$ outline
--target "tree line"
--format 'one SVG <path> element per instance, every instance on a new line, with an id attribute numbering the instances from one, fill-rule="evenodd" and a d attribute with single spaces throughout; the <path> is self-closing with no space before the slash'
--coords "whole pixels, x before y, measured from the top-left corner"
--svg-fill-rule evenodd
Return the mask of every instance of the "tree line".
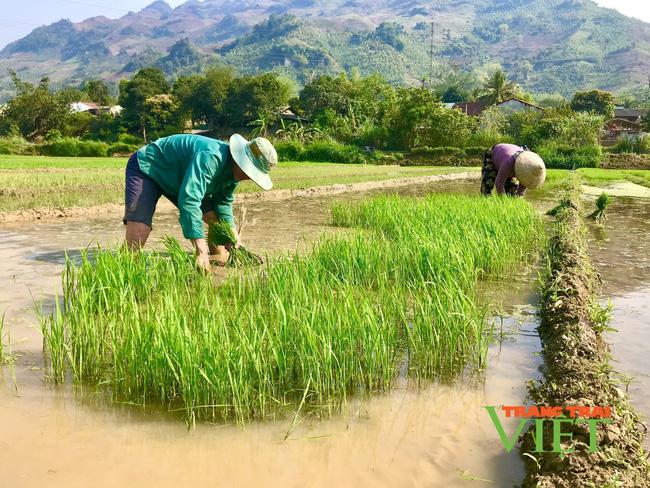
<path id="1" fill-rule="evenodd" d="M 91 79 L 80 87 L 53 90 L 46 77 L 37 84 L 27 83 L 11 72 L 16 95 L 0 111 L 0 136 L 22 137 L 30 141 L 49 141 L 65 138 L 100 141 L 110 144 L 122 142 L 134 145 L 169 134 L 200 128 L 220 133 L 241 130 L 302 144 L 325 140 L 360 147 L 404 151 L 416 148 L 465 147 L 488 147 L 499 141 L 511 141 L 539 148 L 586 148 L 592 153 L 605 120 L 614 116 L 614 96 L 609 92 L 590 90 L 576 93 L 571 101 L 552 97 L 539 101 L 548 107 L 544 112 L 534 110 L 508 114 L 490 107 L 477 118 L 451 108 L 445 104 L 464 101 L 478 101 L 487 108 L 514 97 L 533 102 L 533 97 L 510 80 L 504 71 L 497 69 L 480 84 L 459 77 L 443 81 L 436 87 L 395 87 L 379 75 L 361 76 L 357 70 L 335 76 L 324 75 L 312 80 L 299 90 L 292 81 L 274 72 L 239 77 L 232 68 L 212 65 L 202 73 L 179 77 L 171 83 L 158 68 L 144 67 L 131 78 L 120 82 L 117 96 L 113 96 L 105 82 Z M 118 116 L 102 111 L 97 115 L 71 111 L 71 103 L 81 100 L 93 101 L 103 106 L 118 104 L 124 109 Z M 288 107 L 301 119 L 289 122 L 282 120 L 280 109 Z"/>

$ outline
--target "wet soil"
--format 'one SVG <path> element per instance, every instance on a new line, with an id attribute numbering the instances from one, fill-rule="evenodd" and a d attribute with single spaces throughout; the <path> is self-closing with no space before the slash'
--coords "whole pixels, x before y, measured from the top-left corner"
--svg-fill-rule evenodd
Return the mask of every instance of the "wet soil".
<path id="1" fill-rule="evenodd" d="M 446 181 L 475 180 L 481 176 L 476 172 L 463 172 L 459 173 L 444 174 L 345 184 L 328 185 L 306 188 L 273 190 L 266 192 L 238 193 L 235 198 L 240 205 L 253 202 L 270 202 L 305 197 L 329 197 L 335 195 L 352 192 L 366 192 L 379 189 L 401 188 L 416 185 L 422 185 Z M 0 212 L 0 224 L 14 222 L 25 222 L 43 220 L 54 220 L 68 218 L 76 219 L 123 213 L 124 209 L 123 203 L 109 203 L 87 207 L 45 207 L 9 212 Z M 174 207 L 168 200 L 162 199 L 158 207 L 158 211 L 172 211 Z"/>
<path id="2" fill-rule="evenodd" d="M 506 454 L 482 406 L 522 403 L 526 395 L 525 379 L 538 377 L 541 361 L 537 354 L 541 347 L 536 332 L 536 284 L 534 276 L 525 275 L 507 284 L 485 284 L 485 298 L 502 304 L 505 320 L 497 323 L 496 332 L 502 340 L 491 347 L 487 370 L 477 381 L 432 385 L 417 392 L 401 381 L 391 393 L 365 402 L 351 403 L 341 415 L 328 420 L 302 419 L 284 443 L 292 419 L 245 426 L 199 424 L 189 432 L 180 417 L 152 407 L 145 409 L 130 405 L 108 405 L 91 391 L 52 387 L 44 381 L 41 337 L 34 314 L 34 298 L 48 312 L 53 303 L 67 249 L 72 252 L 98 242 L 103 245 L 118 244 L 124 236 L 119 212 L 91 219 L 5 224 L 0 229 L 0 310 L 7 310 L 6 324 L 11 328 L 16 365 L 0 368 L 0 486 L 114 486 L 118 485 L 167 486 L 201 485 L 236 486 L 514 486 L 524 480 L 524 465 L 517 452 Z M 274 202 L 248 203 L 244 239 L 253 251 L 274 253 L 310 242 L 324 230 L 330 198 L 299 198 Z M 602 270 L 606 294 L 619 287 L 615 279 L 626 282 L 613 304 L 634 307 L 632 314 L 616 309 L 613 323 L 621 331 L 615 336 L 629 348 L 637 329 L 650 321 L 650 313 L 637 298 L 650 296 L 650 269 L 641 257 L 622 272 L 616 267 Z M 648 232 L 643 221 L 619 201 L 612 205 L 607 226 L 596 242 L 596 265 L 644 251 L 650 257 L 650 245 L 638 243 L 637 234 Z M 639 344 L 625 360 L 632 369 L 647 375 L 630 388 L 636 407 L 650 415 L 650 401 L 634 391 L 650 391 L 650 364 L 641 364 L 647 356 Z M 434 185 L 401 187 L 399 193 L 418 195 L 426 191 L 475 192 L 475 183 L 449 182 Z M 159 213 L 154 223 L 152 247 L 164 233 L 180 237 L 175 211 Z M 543 210 L 553 206 L 554 196 L 531 193 L 531 200 Z M 367 195 L 353 192 L 337 197 L 353 200 Z"/>

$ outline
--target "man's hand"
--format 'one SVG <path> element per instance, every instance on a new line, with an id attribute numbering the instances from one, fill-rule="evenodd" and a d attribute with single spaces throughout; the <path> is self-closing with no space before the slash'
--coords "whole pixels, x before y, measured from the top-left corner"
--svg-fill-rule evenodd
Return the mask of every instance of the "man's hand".
<path id="1" fill-rule="evenodd" d="M 235 227 L 232 227 L 232 231 L 234 236 L 235 236 L 236 242 L 235 244 L 226 244 L 226 248 L 229 252 L 233 247 L 238 249 L 241 245 L 241 238 L 239 233 Z"/>
<path id="2" fill-rule="evenodd" d="M 207 243 L 203 237 L 199 239 L 192 239 L 192 243 L 195 249 L 195 254 L 196 264 L 199 269 L 207 273 L 211 273 L 211 268 L 209 251 Z"/>

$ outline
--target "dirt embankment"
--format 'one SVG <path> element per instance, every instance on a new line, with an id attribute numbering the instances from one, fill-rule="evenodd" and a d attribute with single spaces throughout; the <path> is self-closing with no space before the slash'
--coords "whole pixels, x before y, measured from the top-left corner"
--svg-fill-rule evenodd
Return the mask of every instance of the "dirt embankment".
<path id="1" fill-rule="evenodd" d="M 623 169 L 646 170 L 650 170 L 650 155 L 644 154 L 636 154 L 630 153 L 618 154 L 610 153 L 605 156 L 601 166 L 604 169 Z"/>
<path id="2" fill-rule="evenodd" d="M 527 467 L 527 476 L 523 484 L 524 488 L 622 487 L 634 487 L 641 488 L 650 486 L 650 469 L 642 447 L 646 429 L 630 405 L 628 397 L 616 379 L 617 375 L 609 363 L 609 347 L 602 336 L 608 325 L 609 313 L 599 305 L 600 278 L 593 267 L 587 251 L 586 229 L 581 212 L 579 193 L 579 182 L 574 180 L 570 183 L 566 199 L 569 203 L 558 212 L 554 233 L 550 241 L 548 260 L 549 267 L 542 288 L 540 336 L 542 340 L 545 372 L 543 381 L 529 384 L 529 396 L 536 405 L 561 406 L 612 406 L 611 424 L 599 424 L 597 428 L 598 452 L 589 452 L 590 427 L 585 423 L 563 424 L 562 432 L 571 432 L 573 439 L 574 452 L 563 457 L 557 452 L 535 453 L 534 430 L 530 430 L 522 436 L 522 451 Z M 553 429 L 552 422 L 545 422 L 544 439 L 544 451 L 552 451 Z"/>
<path id="3" fill-rule="evenodd" d="M 309 188 L 272 190 L 267 192 L 241 193 L 236 195 L 236 203 L 279 201 L 297 197 L 324 196 L 356 191 L 366 191 L 385 188 L 394 188 L 427 183 L 452 180 L 475 179 L 480 177 L 480 172 L 462 172 L 456 173 L 425 176 L 355 183 L 318 186 Z M 0 212 L 0 224 L 4 223 L 43 220 L 49 220 L 61 218 L 81 218 L 109 214 L 120 215 L 124 210 L 123 203 L 108 203 L 87 207 L 67 207 L 63 208 L 49 207 L 35 208 L 9 212 Z M 163 198 L 158 207 L 159 211 L 168 211 L 173 209 L 173 205 Z"/>

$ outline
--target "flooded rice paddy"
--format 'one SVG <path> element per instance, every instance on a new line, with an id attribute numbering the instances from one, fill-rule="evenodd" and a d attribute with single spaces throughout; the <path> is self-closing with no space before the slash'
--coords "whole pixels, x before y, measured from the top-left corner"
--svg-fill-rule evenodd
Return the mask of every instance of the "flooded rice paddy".
<path id="1" fill-rule="evenodd" d="M 216 486 L 516 486 L 524 477 L 524 468 L 517 452 L 506 454 L 482 406 L 523 403 L 526 393 L 525 380 L 539 376 L 535 275 L 527 272 L 508 283 L 485 283 L 485 298 L 500 305 L 504 319 L 497 322 L 496 333 L 500 340 L 491 347 L 487 369 L 479 381 L 460 381 L 454 384 L 435 384 L 416 390 L 400 380 L 392 392 L 369 400 L 349 402 L 344 412 L 330 419 L 304 418 L 292 426 L 292 418 L 246 426 L 199 424 L 189 431 L 179 416 L 151 407 L 107 404 L 93 392 L 53 387 L 44 380 L 42 342 L 34 309 L 52 310 L 66 249 L 72 253 L 96 243 L 106 246 L 119 243 L 124 235 L 119 215 L 98 215 L 91 220 L 7 225 L 0 228 L 0 313 L 6 310 L 5 329 L 9 330 L 16 364 L 0 368 L 0 486 L 111 486 L 122 485 L 163 486 L 207 485 Z M 594 262 L 603 276 L 604 296 L 611 299 L 615 310 L 612 324 L 619 332 L 609 337 L 619 371 L 635 376 L 629 387 L 632 401 L 646 416 L 650 415 L 650 362 L 646 349 L 650 339 L 650 210 L 646 200 L 619 198 L 610 208 L 606 226 L 590 228 Z M 247 222 L 242 237 L 251 249 L 272 254 L 302 246 L 321 234 L 328 219 L 327 208 L 332 199 L 318 197 L 247 205 Z M 476 185 L 461 181 L 398 190 L 402 194 L 421 194 L 428 191 L 472 192 Z M 180 237 L 176 214 L 170 213 L 156 216 L 152 244 L 165 233 Z M 542 209 L 552 206 L 552 195 L 540 194 L 530 199 Z M 360 198 L 368 194 L 337 195 L 336 200 Z"/>

